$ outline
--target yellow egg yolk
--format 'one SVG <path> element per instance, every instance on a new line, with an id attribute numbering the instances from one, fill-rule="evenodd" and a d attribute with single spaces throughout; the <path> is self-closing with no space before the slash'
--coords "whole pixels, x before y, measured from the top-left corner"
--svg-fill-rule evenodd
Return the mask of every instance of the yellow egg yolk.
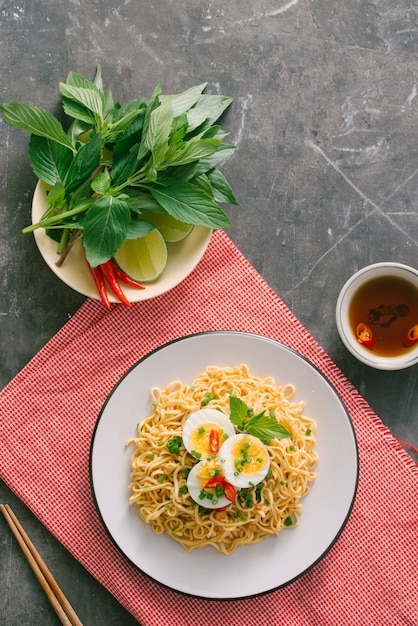
<path id="1" fill-rule="evenodd" d="M 219 445 L 221 445 L 223 441 L 224 430 L 216 424 L 209 423 L 205 423 L 194 429 L 190 436 L 189 440 L 191 449 L 196 452 L 204 456 L 210 455 L 211 451 L 210 444 L 210 434 L 212 430 L 218 431 L 219 437 Z"/>
<path id="2" fill-rule="evenodd" d="M 200 465 L 197 477 L 202 486 L 203 487 L 209 480 L 209 479 L 213 477 L 215 471 L 220 471 L 217 465 L 216 460 L 211 460 L 206 462 L 202 461 Z"/>
<path id="3" fill-rule="evenodd" d="M 250 475 L 257 474 L 265 466 L 268 461 L 268 451 L 262 442 L 255 443 L 253 437 L 250 441 L 246 436 L 235 442 L 232 448 L 232 454 L 236 470 L 243 474 Z"/>

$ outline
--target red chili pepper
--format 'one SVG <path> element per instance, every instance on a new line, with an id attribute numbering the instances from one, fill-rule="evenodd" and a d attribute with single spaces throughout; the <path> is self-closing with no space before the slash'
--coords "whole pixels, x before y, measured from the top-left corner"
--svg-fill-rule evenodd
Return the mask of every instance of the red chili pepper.
<path id="1" fill-rule="evenodd" d="M 373 348 L 374 344 L 374 337 L 370 327 L 365 324 L 361 322 L 357 325 L 356 330 L 357 340 L 366 347 Z"/>
<path id="2" fill-rule="evenodd" d="M 223 484 L 223 488 L 225 497 L 231 502 L 235 500 L 236 496 L 236 491 L 234 487 L 229 483 L 225 481 Z"/>
<path id="3" fill-rule="evenodd" d="M 410 346 L 418 342 L 418 324 L 416 324 L 410 328 L 405 335 L 404 339 L 404 343 L 406 346 Z"/>
<path id="4" fill-rule="evenodd" d="M 216 454 L 218 453 L 219 449 L 219 433 L 216 429 L 212 429 L 209 436 L 209 446 L 211 454 L 217 455 Z"/>
<path id="5" fill-rule="evenodd" d="M 109 285 L 110 288 L 116 297 L 126 306 L 131 306 L 131 304 L 126 297 L 121 287 L 118 282 L 115 274 L 110 260 L 105 263 L 100 265 L 104 276 Z"/>
<path id="6" fill-rule="evenodd" d="M 110 309 L 110 304 L 107 292 L 103 274 L 100 266 L 93 268 L 88 264 L 88 266 L 94 281 L 99 294 L 104 305 L 108 309 Z"/>
<path id="7" fill-rule="evenodd" d="M 225 477 L 221 475 L 217 475 L 219 476 L 214 476 L 209 479 L 203 487 L 204 489 L 213 488 L 217 486 L 222 485 L 225 481 Z"/>
<path id="8" fill-rule="evenodd" d="M 133 279 L 122 270 L 121 269 L 113 260 L 110 260 L 112 267 L 117 278 L 130 285 L 139 289 L 145 289 L 144 285 L 138 282 Z"/>

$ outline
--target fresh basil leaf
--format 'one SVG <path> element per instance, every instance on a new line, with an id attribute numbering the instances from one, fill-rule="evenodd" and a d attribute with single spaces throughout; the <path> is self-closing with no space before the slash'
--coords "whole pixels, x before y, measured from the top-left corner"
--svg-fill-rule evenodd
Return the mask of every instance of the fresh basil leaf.
<path id="1" fill-rule="evenodd" d="M 157 227 L 152 224 L 142 219 L 134 218 L 131 219 L 126 238 L 133 240 L 144 237 Z"/>
<path id="2" fill-rule="evenodd" d="M 186 114 L 182 114 L 182 115 L 175 117 L 173 121 L 170 139 L 170 147 L 182 141 L 187 133 L 188 127 L 188 120 Z"/>
<path id="3" fill-rule="evenodd" d="M 70 141 L 61 124 L 56 118 L 46 111 L 34 105 L 30 105 L 22 103 L 10 103 L 8 104 L 0 104 L 0 108 L 4 121 L 10 125 L 25 131 L 57 142 L 65 146 L 74 152 L 74 147 Z"/>
<path id="4" fill-rule="evenodd" d="M 37 177 L 53 187 L 59 181 L 63 181 L 70 165 L 73 159 L 73 152 L 61 144 L 46 138 L 32 134 L 29 143 L 29 155 L 31 166 Z"/>
<path id="5" fill-rule="evenodd" d="M 256 437 L 257 437 L 265 443 L 268 444 L 271 439 L 275 439 L 290 438 L 292 435 L 285 427 L 278 422 L 276 418 L 265 414 L 265 410 L 263 412 L 251 418 L 244 422 L 243 431 Z"/>
<path id="6" fill-rule="evenodd" d="M 101 196 L 91 207 L 81 222 L 84 229 L 83 234 L 83 241 L 87 259 L 92 268 L 100 264 L 104 263 L 116 253 L 126 239 L 131 219 L 129 207 L 127 202 L 111 196 Z"/>
<path id="7" fill-rule="evenodd" d="M 116 144 L 113 154 L 112 179 L 113 186 L 117 186 L 125 183 L 134 172 L 137 164 L 137 159 L 136 154 L 124 149 L 123 145 Z"/>
<path id="8" fill-rule="evenodd" d="M 166 179 L 174 179 L 180 181 L 186 182 L 191 181 L 196 179 L 196 176 L 200 174 L 201 166 L 201 160 L 196 162 L 192 162 L 185 165 L 172 165 L 171 166 L 159 171 L 159 182 L 164 184 Z"/>
<path id="9" fill-rule="evenodd" d="M 125 116 L 112 123 L 109 130 L 107 134 L 107 141 L 112 142 L 120 138 L 119 137 L 126 129 L 130 127 L 134 119 L 138 117 L 143 115 L 143 110 L 133 110 L 125 115 Z"/>
<path id="10" fill-rule="evenodd" d="M 150 192 L 163 209 L 178 220 L 191 224 L 198 225 L 203 225 L 212 228 L 224 228 L 230 226 L 231 222 L 227 216 L 218 205 L 214 202 L 201 190 L 192 184 L 179 181 L 173 181 L 165 186 L 159 186 L 153 185 L 149 186 Z"/>
<path id="11" fill-rule="evenodd" d="M 170 99 L 172 107 L 173 116 L 176 117 L 186 112 L 198 102 L 199 98 L 206 87 L 208 83 L 202 83 L 202 84 L 192 87 L 178 94 L 169 96 L 165 95 L 161 95 L 160 98 L 161 103 L 163 103 L 167 100 Z"/>
<path id="12" fill-rule="evenodd" d="M 144 146 L 152 152 L 157 148 L 167 144 L 171 131 L 173 120 L 173 112 L 171 102 L 172 101 L 168 98 L 158 107 L 153 110 L 149 119 L 149 123 L 146 135 L 144 139 Z"/>
<path id="13" fill-rule="evenodd" d="M 187 127 L 188 133 L 189 133 L 195 130 L 200 127 L 203 123 L 207 121 L 208 116 L 210 115 L 210 111 L 206 109 L 198 109 L 194 108 L 187 112 L 188 129 Z"/>
<path id="14" fill-rule="evenodd" d="M 196 103 L 195 108 L 200 110 L 200 108 L 211 111 L 207 118 L 209 123 L 212 125 L 222 114 L 231 104 L 233 100 L 232 98 L 220 95 L 211 95 L 203 94 Z"/>
<path id="15" fill-rule="evenodd" d="M 225 176 L 220 170 L 214 168 L 209 170 L 206 175 L 211 185 L 213 190 L 213 194 L 216 202 L 233 204 L 236 205 L 240 205 L 234 194 Z"/>
<path id="16" fill-rule="evenodd" d="M 78 139 L 79 141 L 80 136 L 84 134 L 91 126 L 91 122 L 87 123 L 82 121 L 78 119 L 74 119 L 67 132 L 67 134 L 74 146 Z"/>
<path id="17" fill-rule="evenodd" d="M 209 137 L 223 140 L 225 137 L 229 135 L 229 132 L 223 130 L 220 126 L 214 125 L 207 128 L 202 135 L 202 138 L 209 138 Z"/>
<path id="18" fill-rule="evenodd" d="M 242 426 L 245 419 L 247 415 L 248 410 L 248 406 L 238 397 L 231 395 L 229 399 L 230 419 L 233 424 L 237 426 Z"/>
<path id="19" fill-rule="evenodd" d="M 46 229 L 45 231 L 48 237 L 55 241 L 58 245 L 60 242 L 62 237 L 63 229 L 56 229 L 50 228 L 52 229 Z"/>
<path id="20" fill-rule="evenodd" d="M 164 163 L 165 167 L 174 165 L 178 166 L 187 164 L 210 156 L 218 150 L 221 142 L 217 140 L 209 139 L 205 140 L 192 140 L 183 143 L 176 146 L 176 150 L 173 154 L 168 155 Z"/>
<path id="21" fill-rule="evenodd" d="M 207 195 L 213 199 L 214 199 L 214 195 L 213 191 L 212 186 L 206 174 L 203 174 L 193 179 L 194 183 L 196 183 L 199 187 L 200 188 L 204 190 Z"/>
<path id="22" fill-rule="evenodd" d="M 99 173 L 91 183 L 91 187 L 93 191 L 101 195 L 105 195 L 110 191 L 111 181 L 109 173 L 107 169 L 103 170 L 105 171 Z"/>
<path id="23" fill-rule="evenodd" d="M 103 84 L 100 64 L 98 64 L 96 68 L 96 72 L 93 80 L 93 84 L 101 91 L 103 92 Z"/>
<path id="24" fill-rule="evenodd" d="M 49 206 L 57 209 L 61 209 L 64 205 L 65 201 L 65 189 L 62 183 L 60 181 L 55 184 L 49 189 L 47 191 L 47 201 Z"/>
<path id="25" fill-rule="evenodd" d="M 127 197 L 127 201 L 132 211 L 139 213 L 162 213 L 163 211 L 160 205 L 149 192 L 145 192 L 138 189 L 128 189 L 125 194 Z"/>
<path id="26" fill-rule="evenodd" d="M 80 122 L 88 126 L 86 127 L 91 127 L 95 125 L 95 117 L 93 113 L 83 105 L 68 98 L 62 97 L 62 103 L 64 112 L 69 116 Z"/>
<path id="27" fill-rule="evenodd" d="M 68 171 L 65 182 L 67 196 L 75 190 L 88 179 L 100 163 L 102 144 L 102 137 L 100 133 L 96 133 L 88 143 L 80 147 Z"/>
<path id="28" fill-rule="evenodd" d="M 197 165 L 196 170 L 196 175 L 207 172 L 212 169 L 218 165 L 227 158 L 231 156 L 234 152 L 236 148 L 233 146 L 226 144 L 221 144 L 216 152 L 206 158 L 202 158 Z"/>
<path id="29" fill-rule="evenodd" d="M 121 106 L 119 103 L 115 104 L 111 112 L 111 116 L 109 118 L 110 123 L 114 123 L 135 111 L 140 112 L 144 116 L 147 107 L 146 103 L 139 99 L 137 99 Z"/>
<path id="30" fill-rule="evenodd" d="M 100 119 L 104 119 L 104 99 L 103 94 L 99 92 L 96 88 L 85 88 L 72 86 L 64 83 L 60 83 L 60 92 L 62 97 L 75 102 L 83 106 L 90 111 L 97 115 Z"/>
<path id="31" fill-rule="evenodd" d="M 150 150 L 147 145 L 146 141 L 150 124 L 150 120 L 151 114 L 155 108 L 159 106 L 158 93 L 162 86 L 159 85 L 155 88 L 153 97 L 148 105 L 146 109 L 142 131 L 141 138 L 141 142 L 138 149 L 137 157 L 138 163 L 148 158 L 150 154 Z"/>
<path id="32" fill-rule="evenodd" d="M 71 193 L 71 204 L 72 208 L 82 205 L 85 207 L 85 211 L 89 210 L 88 209 L 95 200 L 91 195 L 91 177 L 88 177 L 84 182 L 73 191 Z"/>
<path id="33" fill-rule="evenodd" d="M 103 93 L 103 84 L 101 78 L 101 70 L 99 65 L 96 70 L 96 73 L 94 81 L 89 80 L 83 76 L 75 72 L 71 71 L 68 74 L 66 79 L 65 84 L 72 87 L 87 89 L 97 90 Z"/>
<path id="34" fill-rule="evenodd" d="M 104 100 L 103 115 L 106 120 L 110 114 L 111 115 L 112 111 L 114 110 L 115 106 L 111 90 L 109 89 L 106 95 Z"/>

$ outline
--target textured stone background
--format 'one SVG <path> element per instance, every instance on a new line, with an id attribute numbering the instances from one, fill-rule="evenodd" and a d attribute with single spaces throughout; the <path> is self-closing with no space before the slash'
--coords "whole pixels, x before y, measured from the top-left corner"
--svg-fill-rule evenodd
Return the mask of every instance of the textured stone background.
<path id="1" fill-rule="evenodd" d="M 417 96 L 418 0 L 256 0 L 211 0 L 123 0 L 4 0 L 0 2 L 0 102 L 27 101 L 60 115 L 58 85 L 71 69 L 92 78 L 96 64 L 101 63 L 104 81 L 120 101 L 150 97 L 155 83 L 161 81 L 167 94 L 207 81 L 207 92 L 233 96 L 235 101 L 222 122 L 238 150 L 222 167 L 242 205 L 227 210 L 235 225 L 227 234 L 335 361 L 396 436 L 418 445 L 417 367 L 394 373 L 374 371 L 356 362 L 340 343 L 334 321 L 335 303 L 341 286 L 354 271 L 372 262 L 391 260 L 417 266 L 418 234 L 418 100 Z M 22 237 L 20 230 L 30 222 L 31 198 L 36 181 L 28 162 L 28 135 L 0 123 L 0 256 L 1 278 L 0 305 L 0 386 L 4 386 L 75 312 L 85 299 L 58 281 L 41 259 L 32 236 Z M 86 624 L 134 624 L 116 602 L 58 545 L 2 484 L 0 496 L 14 505 Z M 1 624 L 54 624 L 58 622 L 8 532 L 0 533 Z"/>

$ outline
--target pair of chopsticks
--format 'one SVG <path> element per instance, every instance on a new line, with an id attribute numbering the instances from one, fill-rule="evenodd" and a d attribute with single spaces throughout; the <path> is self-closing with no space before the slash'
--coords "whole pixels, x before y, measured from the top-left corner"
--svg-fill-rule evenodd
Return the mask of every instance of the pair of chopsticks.
<path id="1" fill-rule="evenodd" d="M 18 520 L 9 505 L 0 504 L 0 508 L 7 522 L 18 542 L 24 554 L 61 622 L 65 626 L 82 626 L 82 622 L 79 619 L 39 554 Z"/>

